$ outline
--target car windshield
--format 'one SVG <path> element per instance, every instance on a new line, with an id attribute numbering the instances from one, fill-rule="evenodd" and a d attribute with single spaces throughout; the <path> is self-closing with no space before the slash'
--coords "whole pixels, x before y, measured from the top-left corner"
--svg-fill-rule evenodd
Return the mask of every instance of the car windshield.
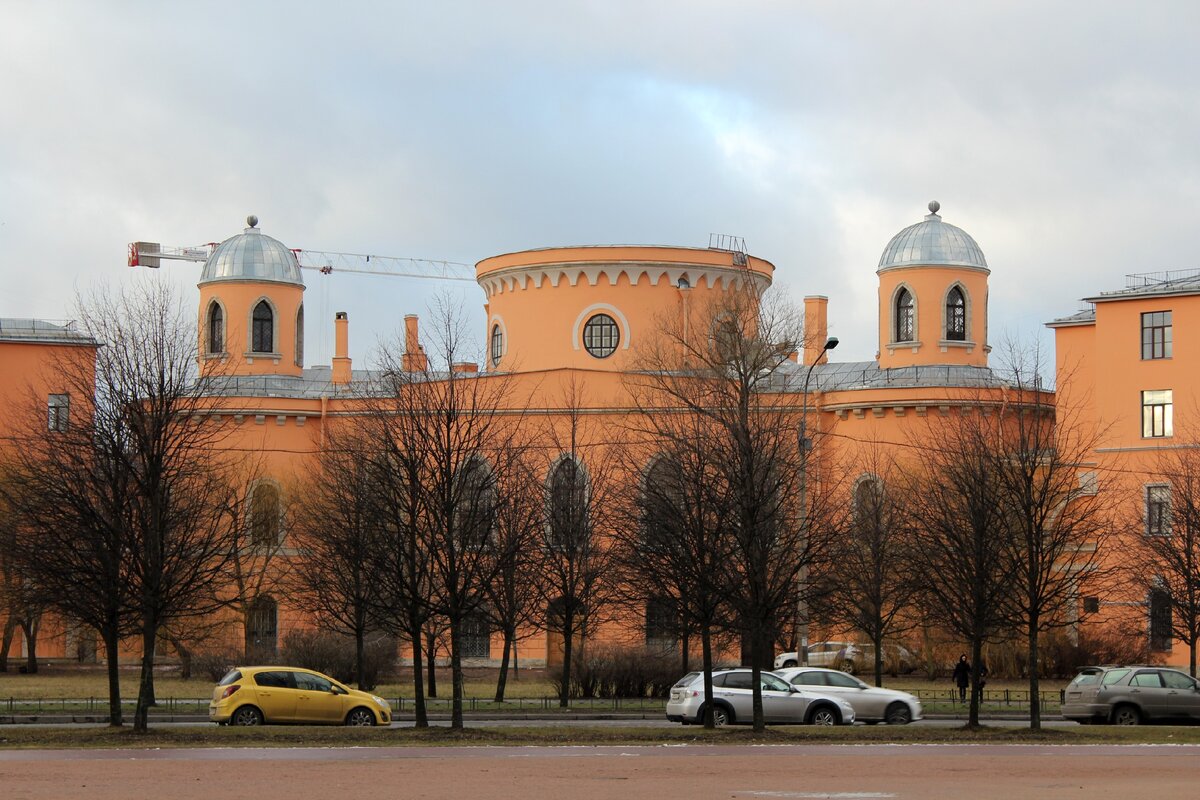
<path id="1" fill-rule="evenodd" d="M 241 679 L 242 675 L 240 671 L 235 669 L 227 673 L 218 683 L 219 686 L 227 686 L 232 684 Z"/>
<path id="2" fill-rule="evenodd" d="M 1104 674 L 1102 681 L 1102 686 L 1108 686 L 1116 683 L 1130 673 L 1131 669 L 1113 669 L 1115 670 L 1110 670 Z"/>

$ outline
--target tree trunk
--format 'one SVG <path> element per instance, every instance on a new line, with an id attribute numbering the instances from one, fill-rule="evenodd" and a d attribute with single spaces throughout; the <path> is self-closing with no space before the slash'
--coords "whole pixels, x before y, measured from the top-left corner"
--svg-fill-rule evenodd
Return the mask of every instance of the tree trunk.
<path id="1" fill-rule="evenodd" d="M 148 709 L 155 704 L 153 680 L 153 672 L 157 625 L 147 620 L 143 627 L 143 650 L 137 703 L 135 709 L 134 730 L 143 733 L 148 731 Z"/>
<path id="2" fill-rule="evenodd" d="M 431 632 L 426 635 L 427 688 L 427 696 L 430 698 L 437 698 L 438 694 L 437 683 L 436 664 L 437 645 L 435 635 Z"/>
<path id="3" fill-rule="evenodd" d="M 365 632 L 360 625 L 355 632 L 355 644 L 356 648 L 355 663 L 355 671 L 358 689 L 364 691 L 368 690 L 364 677 L 365 649 Z"/>
<path id="4" fill-rule="evenodd" d="M 689 672 L 689 663 L 690 637 L 688 631 L 685 626 L 681 633 L 681 674 L 685 674 Z"/>
<path id="5" fill-rule="evenodd" d="M 874 650 L 874 665 L 875 687 L 882 687 L 883 657 L 883 650 L 882 633 L 877 625 L 875 634 L 872 639 Z"/>
<path id="6" fill-rule="evenodd" d="M 1197 659 L 1197 639 L 1194 635 L 1189 646 L 1189 673 L 1192 677 L 1196 677 Z M 9 641 L 6 638 L 5 645 L 6 647 Z"/>
<path id="7" fill-rule="evenodd" d="M 503 703 L 505 694 L 510 657 L 514 637 L 514 633 L 507 625 L 503 632 L 504 636 L 502 658 L 500 665 L 494 702 L 499 703 Z"/>
<path id="8" fill-rule="evenodd" d="M 119 677 L 119 638 L 114 629 L 102 633 L 106 657 L 106 667 L 108 682 L 109 708 L 109 726 L 114 727 L 121 727 L 123 723 Z"/>
<path id="9" fill-rule="evenodd" d="M 753 730 L 757 733 L 765 733 L 765 720 L 763 704 L 761 674 L 761 656 L 767 632 L 764 625 L 759 624 L 752 630 L 751 639 L 752 662 L 751 666 L 752 678 L 752 698 Z"/>
<path id="10" fill-rule="evenodd" d="M 971 664 L 970 697 L 969 707 L 968 728 L 979 728 L 980 691 L 979 687 L 980 671 L 982 656 L 982 639 L 974 638 L 971 644 L 972 653 Z"/>
<path id="11" fill-rule="evenodd" d="M 705 729 L 714 729 L 713 713 L 712 660 L 712 651 L 711 628 L 708 624 L 704 624 L 701 629 L 702 651 L 702 663 L 705 700 L 704 705 L 705 712 L 703 722 Z"/>
<path id="12" fill-rule="evenodd" d="M 0 674 L 7 672 L 8 662 L 8 655 L 15 637 L 15 633 L 18 623 L 14 615 L 9 615 L 6 620 L 0 640 Z"/>
<path id="13" fill-rule="evenodd" d="M 572 615 L 564 612 L 562 630 L 563 638 L 563 662 L 561 672 L 561 683 L 559 697 L 559 708 L 567 708 L 569 705 L 571 670 L 573 653 L 572 648 L 574 632 Z"/>
<path id="14" fill-rule="evenodd" d="M 27 652 L 25 670 L 29 675 L 38 673 L 37 643 L 40 619 L 39 615 L 32 615 L 31 617 L 20 621 L 20 626 L 25 636 Z"/>
<path id="15" fill-rule="evenodd" d="M 450 652 L 452 687 L 452 701 L 451 730 L 462 730 L 464 726 L 463 713 L 463 696 L 464 690 L 459 635 L 459 622 L 452 622 L 450 626 Z"/>
<path id="16" fill-rule="evenodd" d="M 423 662 L 421 633 L 418 629 L 414 634 L 410 634 L 411 641 L 414 688 L 414 702 L 415 720 L 414 724 L 416 728 L 427 728 L 429 723 L 427 713 L 423 681 Z"/>
<path id="17" fill-rule="evenodd" d="M 192 665 L 193 657 L 191 652 L 181 640 L 172 637 L 171 642 L 180 658 L 180 678 L 186 680 L 192 678 Z"/>

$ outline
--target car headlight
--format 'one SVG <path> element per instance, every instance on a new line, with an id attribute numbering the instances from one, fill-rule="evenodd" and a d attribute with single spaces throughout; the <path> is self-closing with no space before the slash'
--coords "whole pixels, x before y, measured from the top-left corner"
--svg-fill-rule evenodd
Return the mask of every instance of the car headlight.
<path id="1" fill-rule="evenodd" d="M 381 697 L 377 696 L 372 696 L 372 698 L 382 710 L 390 710 L 390 706 L 387 700 Z"/>

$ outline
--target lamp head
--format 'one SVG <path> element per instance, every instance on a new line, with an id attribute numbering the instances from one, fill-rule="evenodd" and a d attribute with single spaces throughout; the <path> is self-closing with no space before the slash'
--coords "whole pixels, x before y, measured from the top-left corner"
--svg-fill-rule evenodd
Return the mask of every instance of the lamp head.
<path id="1" fill-rule="evenodd" d="M 823 349 L 826 350 L 831 350 L 837 347 L 839 341 L 837 337 L 829 337 L 826 342 Z"/>

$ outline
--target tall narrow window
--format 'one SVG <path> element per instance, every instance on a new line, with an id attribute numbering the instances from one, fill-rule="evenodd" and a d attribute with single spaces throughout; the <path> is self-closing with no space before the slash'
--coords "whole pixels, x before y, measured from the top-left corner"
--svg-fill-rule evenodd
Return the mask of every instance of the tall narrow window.
<path id="1" fill-rule="evenodd" d="M 266 300 L 262 300 L 255 306 L 252 317 L 252 351 L 258 353 L 270 353 L 274 351 L 273 335 L 274 331 L 274 322 L 272 309 Z"/>
<path id="2" fill-rule="evenodd" d="M 460 652 L 462 657 L 471 658 L 490 658 L 490 644 L 491 624 L 486 613 L 480 609 L 467 615 L 462 619 L 460 638 Z"/>
<path id="3" fill-rule="evenodd" d="M 271 656 L 276 655 L 278 634 L 277 628 L 278 608 L 276 601 L 268 596 L 259 596 L 252 601 L 247 611 L 245 629 L 245 643 L 248 658 Z"/>
<path id="4" fill-rule="evenodd" d="M 1173 625 L 1171 596 L 1165 588 L 1155 588 L 1150 591 L 1149 600 L 1149 627 L 1150 649 L 1157 651 L 1170 651 L 1173 637 L 1172 632 Z"/>
<path id="5" fill-rule="evenodd" d="M 914 340 L 914 303 L 912 293 L 905 287 L 897 296 L 895 306 L 895 342 L 908 342 Z"/>
<path id="6" fill-rule="evenodd" d="M 548 545 L 550 549 L 562 552 L 574 552 L 588 544 L 590 540 L 585 478 L 579 465 L 572 458 L 564 458 L 554 468 L 549 481 L 548 514 Z"/>
<path id="7" fill-rule="evenodd" d="M 1168 311 L 1145 313 L 1141 314 L 1142 336 L 1142 360 L 1172 358 L 1172 312 Z"/>
<path id="8" fill-rule="evenodd" d="M 280 499 L 278 489 L 268 483 L 260 483 L 254 487 L 251 497 L 249 526 L 250 530 L 250 542 L 253 547 L 265 548 L 277 546 L 280 540 Z"/>
<path id="9" fill-rule="evenodd" d="M 224 352 L 224 316 L 222 308 L 218 302 L 214 301 L 210 304 L 208 319 L 208 332 L 207 353 L 216 354 Z"/>
<path id="10" fill-rule="evenodd" d="M 304 308 L 302 303 L 297 311 L 295 333 L 295 362 L 296 366 L 303 367 L 304 359 Z"/>
<path id="11" fill-rule="evenodd" d="M 646 604 L 645 619 L 645 640 L 647 645 L 666 649 L 674 646 L 678 638 L 680 631 L 679 610 L 678 605 L 673 598 L 665 596 L 656 596 L 649 599 Z"/>
<path id="12" fill-rule="evenodd" d="M 1142 391 L 1142 406 L 1143 438 L 1152 438 L 1169 437 L 1173 436 L 1173 394 L 1171 390 Z"/>
<path id="13" fill-rule="evenodd" d="M 1163 485 L 1146 486 L 1146 532 L 1148 536 L 1162 536 L 1169 535 L 1171 531 L 1170 508 L 1170 487 Z"/>
<path id="14" fill-rule="evenodd" d="M 54 432 L 66 432 L 68 424 L 70 399 L 68 394 L 50 394 L 48 402 L 48 430 Z"/>
<path id="15" fill-rule="evenodd" d="M 490 343 L 490 353 L 492 365 L 494 367 L 498 366 L 503 355 L 503 332 L 499 324 L 495 324 L 492 329 Z"/>
<path id="16" fill-rule="evenodd" d="M 966 341 L 966 306 L 964 293 L 960 287 L 956 286 L 948 293 L 946 305 L 946 339 L 952 341 Z"/>

